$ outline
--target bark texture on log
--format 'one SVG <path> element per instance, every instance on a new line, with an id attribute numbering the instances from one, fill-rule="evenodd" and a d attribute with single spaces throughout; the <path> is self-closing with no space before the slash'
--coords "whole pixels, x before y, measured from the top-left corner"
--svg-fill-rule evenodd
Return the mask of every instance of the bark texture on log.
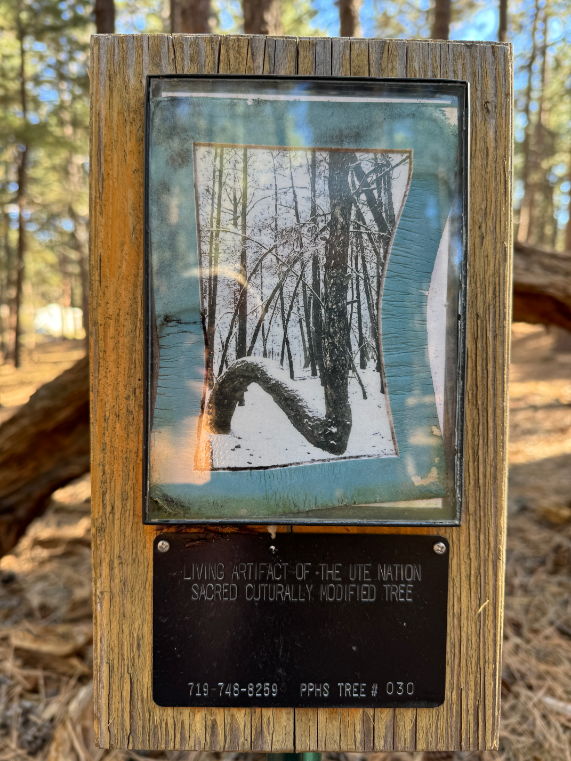
<path id="1" fill-rule="evenodd" d="M 39 388 L 25 405 L 0 427 L 0 557 L 13 548 L 32 520 L 44 511 L 53 492 L 88 471 L 90 466 L 89 415 L 89 373 L 88 358 L 86 357 L 52 381 Z"/>
<path id="2" fill-rule="evenodd" d="M 516 242 L 514 246 L 514 280 L 513 321 L 559 326 L 571 331 L 571 253 L 551 251 Z"/>

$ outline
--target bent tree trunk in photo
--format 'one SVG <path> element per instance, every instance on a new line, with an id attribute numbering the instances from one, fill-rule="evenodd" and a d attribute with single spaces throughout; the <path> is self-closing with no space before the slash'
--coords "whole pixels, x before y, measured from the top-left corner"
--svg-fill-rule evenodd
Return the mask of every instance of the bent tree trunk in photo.
<path id="1" fill-rule="evenodd" d="M 345 453 L 352 425 L 351 411 L 348 396 L 351 361 L 347 348 L 349 341 L 349 327 L 347 316 L 349 241 L 352 200 L 349 184 L 349 173 L 351 165 L 351 155 L 341 151 L 332 151 L 329 155 L 329 171 L 328 184 L 331 217 L 329 227 L 329 237 L 325 244 L 323 303 L 323 319 L 321 340 L 323 355 L 323 386 L 325 398 L 325 416 L 316 415 L 299 393 L 273 372 L 268 362 L 250 357 L 237 360 L 216 382 L 209 399 L 206 411 L 206 426 L 212 433 L 229 434 L 233 415 L 239 400 L 251 383 L 257 383 L 285 413 L 293 425 L 311 444 L 331 454 L 339 455 Z"/>
<path id="2" fill-rule="evenodd" d="M 86 357 L 52 381 L 40 387 L 32 396 L 29 401 L 0 427 L 0 557 L 11 550 L 33 520 L 43 513 L 53 492 L 90 470 L 89 408 L 89 365 Z"/>

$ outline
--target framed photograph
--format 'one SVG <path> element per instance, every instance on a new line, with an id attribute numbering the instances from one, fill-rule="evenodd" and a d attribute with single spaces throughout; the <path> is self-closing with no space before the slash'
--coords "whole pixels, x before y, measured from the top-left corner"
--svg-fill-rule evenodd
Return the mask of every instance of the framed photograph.
<path id="1" fill-rule="evenodd" d="M 467 84 L 459 81 L 297 77 L 179 76 L 148 78 L 146 136 L 146 411 L 144 520 L 149 523 L 458 524 L 461 518 L 465 299 L 467 270 Z"/>

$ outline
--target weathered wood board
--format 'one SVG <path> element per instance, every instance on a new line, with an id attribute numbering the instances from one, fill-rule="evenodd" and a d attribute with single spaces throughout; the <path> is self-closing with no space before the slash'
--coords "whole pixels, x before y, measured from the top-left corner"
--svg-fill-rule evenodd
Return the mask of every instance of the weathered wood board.
<path id="1" fill-rule="evenodd" d="M 475 749 L 496 747 L 498 736 L 505 532 L 507 432 L 507 371 L 509 356 L 511 261 L 512 59 L 511 46 L 493 43 L 419 42 L 349 39 L 162 35 L 118 36 L 94 36 L 91 57 L 91 323 L 94 629 L 97 743 L 102 747 L 235 751 L 332 750 L 354 751 Z M 442 533 L 451 543 L 446 702 L 437 709 L 246 709 L 160 708 L 152 701 L 152 541 L 164 528 L 142 524 L 143 356 L 144 108 L 146 74 L 243 73 L 467 79 L 471 87 L 469 271 L 463 524 L 458 528 L 358 529 L 386 533 Z M 294 532 L 324 529 L 293 527 Z M 328 531 L 353 531 L 345 527 Z"/>

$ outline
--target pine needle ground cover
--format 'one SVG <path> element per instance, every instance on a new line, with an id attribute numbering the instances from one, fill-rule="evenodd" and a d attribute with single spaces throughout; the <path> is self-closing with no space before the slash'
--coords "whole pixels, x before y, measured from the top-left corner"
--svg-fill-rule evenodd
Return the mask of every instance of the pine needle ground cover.
<path id="1" fill-rule="evenodd" d="M 457 753 L 449 757 L 474 761 L 559 761 L 571 759 L 571 480 L 571 354 L 557 334 L 535 326 L 515 324 L 513 331 L 511 402 L 510 491 L 503 677 L 501 745 L 499 753 Z M 91 656 L 90 482 L 88 476 L 56 493 L 48 512 L 33 524 L 14 552 L 0 562 L 0 760 L 33 759 L 52 761 L 84 761 L 153 758 L 181 761 L 209 761 L 220 760 L 262 761 L 263 754 L 148 752 L 97 750 L 93 743 Z M 324 754 L 324 760 L 373 761 L 436 759 L 438 754 L 350 754 Z M 29 382 L 31 361 L 21 369 L 23 386 Z M 486 615 L 485 605 L 478 615 Z"/>

